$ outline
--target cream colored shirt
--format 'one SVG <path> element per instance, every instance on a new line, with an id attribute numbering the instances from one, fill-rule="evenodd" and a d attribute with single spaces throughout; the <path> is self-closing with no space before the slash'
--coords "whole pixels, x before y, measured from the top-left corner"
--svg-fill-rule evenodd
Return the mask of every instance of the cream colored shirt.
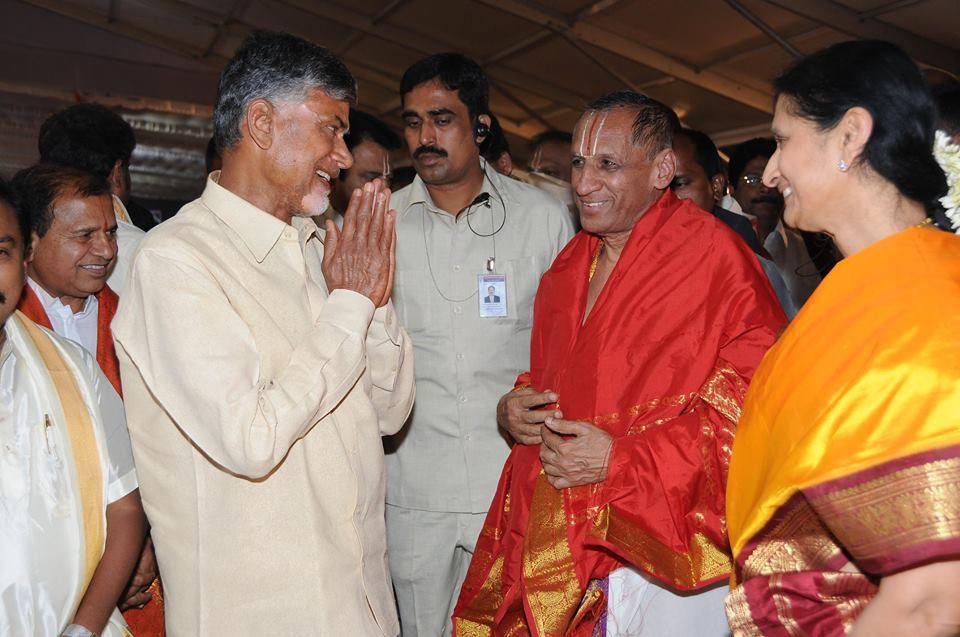
<path id="1" fill-rule="evenodd" d="M 390 206 L 398 211 L 397 269 L 393 296 L 403 323 L 413 341 L 416 359 L 417 403 L 403 432 L 387 440 L 387 503 L 423 510 L 486 513 L 510 447 L 504 434 L 498 429 L 495 412 L 498 399 L 513 387 L 517 375 L 528 368 L 534 296 L 541 276 L 573 234 L 572 223 L 565 205 L 538 189 L 505 177 L 488 167 L 482 191 L 489 194 L 487 201 L 455 217 L 435 207 L 421 178 L 393 195 Z M 488 258 L 496 256 L 494 274 L 506 274 L 506 318 L 480 318 L 480 301 L 487 293 L 487 284 L 479 291 L 478 274 L 485 273 Z"/>
<path id="2" fill-rule="evenodd" d="M 367 297 L 341 289 L 328 295 L 320 269 L 322 244 L 315 225 L 304 218 L 287 225 L 219 186 L 213 172 L 201 197 L 147 235 L 132 264 L 127 288 L 112 326 L 118 347 L 129 428 L 164 587 L 167 628 L 169 637 L 204 635 L 398 635 L 398 623 L 386 559 L 382 433 L 395 433 L 406 419 L 413 401 L 412 349 L 390 305 L 376 311 Z"/>

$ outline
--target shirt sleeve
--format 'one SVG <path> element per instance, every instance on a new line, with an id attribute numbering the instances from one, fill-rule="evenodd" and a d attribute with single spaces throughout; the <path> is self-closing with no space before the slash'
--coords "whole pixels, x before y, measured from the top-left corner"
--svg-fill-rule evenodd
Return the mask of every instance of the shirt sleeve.
<path id="1" fill-rule="evenodd" d="M 412 409 L 415 391 L 414 384 L 413 351 L 410 339 L 400 326 L 392 301 L 376 310 L 366 339 L 366 349 L 372 387 L 371 391 L 372 401 L 379 417 L 381 435 L 392 435 L 402 427 Z"/>
<path id="2" fill-rule="evenodd" d="M 331 292 L 313 327 L 294 348 L 286 367 L 269 377 L 263 373 L 257 345 L 250 330 L 212 277 L 197 265 L 141 249 L 128 280 L 128 286 L 113 326 L 115 339 L 124 353 L 131 359 L 153 396 L 197 447 L 230 472 L 255 479 L 266 475 L 280 464 L 294 443 L 341 401 L 357 382 L 366 367 L 365 340 L 374 312 L 373 303 L 364 296 L 344 289 Z"/>
<path id="3" fill-rule="evenodd" d="M 94 391 L 99 407 L 103 438 L 106 444 L 108 477 L 107 478 L 107 503 L 114 503 L 138 488 L 131 443 L 127 427 L 122 400 L 92 357 L 84 353 L 84 360 L 89 374 L 92 378 Z"/>

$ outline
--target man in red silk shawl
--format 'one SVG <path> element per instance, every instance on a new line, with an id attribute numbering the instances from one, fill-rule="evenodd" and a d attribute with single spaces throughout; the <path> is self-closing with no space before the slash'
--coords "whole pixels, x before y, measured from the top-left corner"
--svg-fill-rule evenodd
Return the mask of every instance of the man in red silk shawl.
<path id="1" fill-rule="evenodd" d="M 731 567 L 724 518 L 724 490 L 731 444 L 748 382 L 786 319 L 750 248 L 721 222 L 668 190 L 676 164 L 670 144 L 680 122 L 667 106 L 628 90 L 595 100 L 577 124 L 573 148 L 573 183 L 583 228 L 542 277 L 535 304 L 530 370 L 498 405 L 498 422 L 518 441 L 508 458 L 453 618 L 457 636 L 529 635 L 540 637 L 595 635 L 727 635 L 722 603 Z"/>
<path id="2" fill-rule="evenodd" d="M 33 238 L 27 280 L 17 309 L 34 322 L 76 342 L 95 355 L 98 365 L 117 393 L 122 396 L 119 368 L 110 325 L 117 309 L 118 295 L 106 284 L 117 260 L 117 225 L 108 183 L 104 179 L 73 168 L 41 163 L 22 171 L 13 179 L 21 206 L 31 220 Z M 149 538 L 134 577 L 120 602 L 127 622 L 136 637 L 156 637 L 163 634 L 162 602 L 151 544 Z"/>

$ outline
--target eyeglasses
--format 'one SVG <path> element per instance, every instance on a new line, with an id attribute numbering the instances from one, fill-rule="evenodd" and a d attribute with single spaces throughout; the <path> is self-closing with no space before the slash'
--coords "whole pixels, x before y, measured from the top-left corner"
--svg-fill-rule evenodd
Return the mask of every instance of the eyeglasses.
<path id="1" fill-rule="evenodd" d="M 762 175 L 752 173 L 741 175 L 741 181 L 746 184 L 752 186 L 756 186 L 762 184 Z"/>

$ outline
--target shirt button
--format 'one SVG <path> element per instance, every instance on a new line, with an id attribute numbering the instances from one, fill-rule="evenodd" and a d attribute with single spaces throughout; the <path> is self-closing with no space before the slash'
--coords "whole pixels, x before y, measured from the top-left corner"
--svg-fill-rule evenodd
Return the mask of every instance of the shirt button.
<path id="1" fill-rule="evenodd" d="M 472 439 L 470 434 L 466 434 L 464 437 L 466 441 L 471 441 L 471 439 Z"/>
<path id="2" fill-rule="evenodd" d="M 457 272 L 459 272 L 461 269 L 461 265 L 458 264 L 453 266 L 453 270 Z"/>
<path id="3" fill-rule="evenodd" d="M 455 306 L 453 310 L 454 314 L 458 315 L 462 314 L 462 308 L 459 306 Z"/>
<path id="4" fill-rule="evenodd" d="M 463 395 L 459 395 L 458 399 L 460 403 L 464 403 L 467 402 L 467 397 Z"/>
<path id="5" fill-rule="evenodd" d="M 457 353 L 456 356 L 457 360 L 462 361 L 465 359 L 465 355 L 462 353 Z"/>

